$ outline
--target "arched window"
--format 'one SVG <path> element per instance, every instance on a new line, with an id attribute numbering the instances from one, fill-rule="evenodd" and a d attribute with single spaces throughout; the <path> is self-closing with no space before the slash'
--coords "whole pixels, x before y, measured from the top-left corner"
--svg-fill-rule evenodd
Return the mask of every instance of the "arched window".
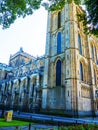
<path id="1" fill-rule="evenodd" d="M 81 39 L 80 35 L 78 33 L 78 41 L 79 53 L 82 54 L 82 50 Z"/>
<path id="2" fill-rule="evenodd" d="M 58 60 L 56 64 L 56 86 L 61 86 L 61 60 Z"/>
<path id="3" fill-rule="evenodd" d="M 57 54 L 60 54 L 61 52 L 61 32 L 59 32 L 57 36 Z"/>
<path id="4" fill-rule="evenodd" d="M 61 12 L 58 12 L 58 28 L 62 27 L 61 26 Z"/>
<path id="5" fill-rule="evenodd" d="M 80 64 L 80 78 L 83 82 L 83 67 L 81 61 Z"/>

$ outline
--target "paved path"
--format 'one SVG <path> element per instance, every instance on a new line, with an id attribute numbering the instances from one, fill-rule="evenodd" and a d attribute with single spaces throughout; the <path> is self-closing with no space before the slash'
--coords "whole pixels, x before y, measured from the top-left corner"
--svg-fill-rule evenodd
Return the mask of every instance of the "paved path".
<path id="1" fill-rule="evenodd" d="M 37 130 L 41 130 L 39 129 L 44 130 L 52 130 L 52 128 L 58 128 L 55 126 L 49 125 L 35 124 L 36 125 L 32 125 L 30 128 L 30 129 L 29 128 L 28 126 L 27 126 L 18 127 L 22 129 L 14 129 L 17 127 L 0 127 L 0 130 Z"/>

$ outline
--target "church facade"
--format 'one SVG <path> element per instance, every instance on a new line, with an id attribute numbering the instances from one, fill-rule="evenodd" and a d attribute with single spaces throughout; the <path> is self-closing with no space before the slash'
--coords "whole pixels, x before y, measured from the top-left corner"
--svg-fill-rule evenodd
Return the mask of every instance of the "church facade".
<path id="1" fill-rule="evenodd" d="M 83 28 L 83 23 L 78 20 L 77 14 L 85 13 L 82 8 L 73 3 L 71 4 L 66 4 L 62 10 L 58 11 L 50 12 L 48 13 L 46 41 L 46 48 L 45 55 L 40 57 L 36 58 L 24 52 L 22 48 L 14 55 L 10 56 L 9 65 L 0 64 L 0 106 L 4 107 L 8 106 L 9 108 L 13 108 L 17 110 L 24 110 L 24 108 L 30 110 L 35 109 L 39 109 L 39 111 L 47 111 L 59 113 L 58 112 L 64 113 L 67 115 L 76 116 L 74 117 L 81 116 L 88 116 L 97 115 L 98 107 L 98 39 L 94 36 L 89 34 L 89 35 L 85 34 Z"/>

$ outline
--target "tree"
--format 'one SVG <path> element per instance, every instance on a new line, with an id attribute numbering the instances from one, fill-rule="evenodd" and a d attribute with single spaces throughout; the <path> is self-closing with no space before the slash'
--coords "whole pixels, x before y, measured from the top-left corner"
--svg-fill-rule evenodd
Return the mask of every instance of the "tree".
<path id="1" fill-rule="evenodd" d="M 40 6 L 42 0 L 1 0 L 0 7 L 0 23 L 3 27 L 3 29 L 6 28 L 10 27 L 11 24 L 14 23 L 14 22 L 17 18 L 22 16 L 23 18 L 27 16 L 27 15 L 31 15 L 33 12 L 35 10 L 41 7 Z"/>
<path id="2" fill-rule="evenodd" d="M 94 35 L 98 37 L 98 0 L 92 0 L 94 1 L 86 0 L 85 0 L 83 4 L 84 6 L 85 4 L 86 9 L 86 13 L 85 13 L 78 15 L 80 17 L 78 17 L 81 22 L 82 20 L 84 27 L 84 31 L 89 34 L 89 33 Z"/>
<path id="3" fill-rule="evenodd" d="M 89 0 L 85 0 L 84 4 L 86 5 L 87 15 L 84 16 L 84 23 L 84 27 L 87 23 L 89 26 L 87 29 L 87 31 L 88 31 L 93 34 L 97 36 L 98 38 L 98 0 L 92 0 L 94 1 Z M 87 22 L 85 22 L 86 21 L 87 19 Z"/>
<path id="4" fill-rule="evenodd" d="M 31 15 L 33 12 L 35 10 L 40 8 L 40 6 L 44 6 L 48 11 L 52 11 L 59 10 L 63 8 L 66 2 L 69 3 L 71 3 L 73 1 L 77 4 L 80 5 L 83 0 L 1 0 L 0 5 L 0 25 L 2 25 L 4 30 L 4 28 L 6 28 L 10 27 L 11 24 L 14 23 L 14 22 L 17 18 L 22 16 L 23 18 L 27 16 L 27 15 Z M 79 16 L 79 19 L 82 20 L 84 25 L 86 33 L 87 32 L 89 32 L 97 36 L 98 36 L 98 3 L 97 5 L 98 1 L 98 0 L 92 0 L 94 1 L 88 0 L 84 0 L 84 3 L 86 7 L 87 12 L 86 14 L 82 14 L 80 18 Z M 87 24 L 91 25 L 88 28 Z"/>

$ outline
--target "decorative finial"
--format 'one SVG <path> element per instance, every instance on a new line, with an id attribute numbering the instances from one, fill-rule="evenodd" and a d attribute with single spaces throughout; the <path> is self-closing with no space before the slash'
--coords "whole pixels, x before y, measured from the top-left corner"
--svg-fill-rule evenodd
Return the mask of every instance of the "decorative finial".
<path id="1" fill-rule="evenodd" d="M 23 48 L 21 46 L 20 48 L 20 52 L 23 52 Z"/>

